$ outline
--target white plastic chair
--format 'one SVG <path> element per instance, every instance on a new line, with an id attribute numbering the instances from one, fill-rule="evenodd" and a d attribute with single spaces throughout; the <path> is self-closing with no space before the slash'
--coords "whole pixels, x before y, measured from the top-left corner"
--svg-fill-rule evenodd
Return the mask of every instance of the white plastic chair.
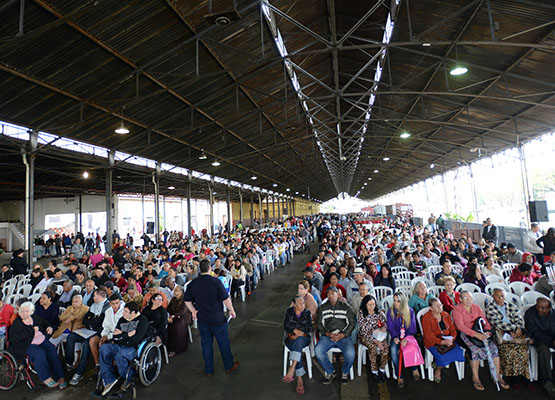
<path id="1" fill-rule="evenodd" d="M 495 283 L 505 283 L 505 281 L 503 278 L 503 277 L 496 275 L 489 275 L 485 277 L 488 284 Z"/>
<path id="2" fill-rule="evenodd" d="M 510 269 L 504 269 L 502 272 L 503 277 L 506 282 L 508 283 L 510 277 L 512 273 L 512 270 Z"/>
<path id="3" fill-rule="evenodd" d="M 10 282 L 9 284 L 7 280 L 2 290 L 2 292 L 5 298 L 10 297 L 14 292 L 16 288 L 16 283 L 14 282 Z"/>
<path id="4" fill-rule="evenodd" d="M 505 300 L 513 304 L 520 310 L 522 307 L 523 306 L 521 298 L 513 293 L 507 292 L 505 292 Z"/>
<path id="5" fill-rule="evenodd" d="M 405 280 L 409 282 L 409 286 L 412 280 L 416 277 L 416 273 L 414 272 L 406 271 L 406 268 L 405 271 L 399 272 L 393 272 L 392 270 L 392 275 L 396 282 L 398 281 L 396 280 Z M 403 268 L 405 267 L 400 267 Z"/>
<path id="6" fill-rule="evenodd" d="M 405 285 L 403 286 L 397 286 L 395 292 L 400 292 L 404 294 L 407 298 L 410 298 L 412 295 L 413 288 L 411 286 L 407 286 Z"/>
<path id="7" fill-rule="evenodd" d="M 367 357 L 366 356 L 368 349 L 367 347 L 360 343 L 359 343 L 358 347 L 357 366 L 357 370 L 358 376 L 362 376 L 362 365 L 366 365 L 367 360 L 366 362 Z M 388 379 L 390 375 L 389 370 L 389 363 L 386 363 L 385 368 L 385 373 L 387 377 Z M 378 350 L 378 355 L 379 353 L 379 348 Z"/>
<path id="8" fill-rule="evenodd" d="M 30 284 L 25 284 L 18 288 L 17 293 L 17 294 L 21 294 L 22 296 L 27 297 L 30 295 L 32 289 L 32 285 Z"/>
<path id="9" fill-rule="evenodd" d="M 431 265 L 433 266 L 428 266 L 427 269 L 428 278 L 430 281 L 431 282 L 435 283 L 435 275 L 443 271 L 443 267 L 439 265 Z"/>
<path id="10" fill-rule="evenodd" d="M 32 295 L 38 294 L 40 298 L 40 296 L 46 289 L 46 285 L 39 285 L 35 287 L 32 292 Z"/>
<path id="11" fill-rule="evenodd" d="M 428 378 L 432 383 L 434 380 L 434 373 L 433 360 L 434 362 L 433 354 L 425 347 L 425 363 L 424 365 L 428 372 Z M 458 380 L 464 379 L 464 373 L 465 363 L 456 361 L 455 366 L 457 372 Z M 418 324 L 421 332 L 423 332 L 421 320 L 423 315 L 430 310 L 430 307 L 426 307 L 418 312 L 417 317 Z M 425 378 L 423 372 L 422 373 L 422 377 Z M 421 365 L 421 369 L 423 368 Z"/>
<path id="12" fill-rule="evenodd" d="M 407 268 L 406 267 L 398 266 L 394 266 L 396 267 L 392 267 L 391 270 L 392 274 L 395 274 L 405 272 L 409 272 Z"/>
<path id="13" fill-rule="evenodd" d="M 516 263 L 506 263 L 502 265 L 502 271 L 508 270 L 512 271 L 514 268 L 518 267 L 518 264 Z"/>
<path id="14" fill-rule="evenodd" d="M 493 297 L 487 294 L 483 293 L 474 293 L 472 294 L 473 298 L 473 303 L 479 306 L 485 314 L 485 312 L 486 308 L 489 303 L 493 301 Z"/>
<path id="15" fill-rule="evenodd" d="M 511 292 L 507 284 L 503 283 L 492 283 L 485 286 L 485 293 L 489 294 L 491 297 L 493 294 L 493 289 L 496 288 L 500 288 L 504 289 L 507 293 L 511 293 Z"/>
<path id="16" fill-rule="evenodd" d="M 411 282 L 411 287 L 414 288 L 418 282 L 423 282 L 425 283 L 427 287 L 431 286 L 429 280 L 425 277 L 418 276 L 414 278 L 413 278 Z"/>
<path id="17" fill-rule="evenodd" d="M 541 293 L 537 292 L 529 291 L 530 292 L 526 292 L 521 295 L 521 298 L 523 305 L 529 305 L 527 304 L 535 305 L 538 298 L 544 298 L 549 301 L 551 302 L 551 299 Z"/>
<path id="18" fill-rule="evenodd" d="M 393 295 L 391 294 L 382 299 L 381 304 L 382 310 L 388 311 L 392 306 L 393 304 Z"/>
<path id="19" fill-rule="evenodd" d="M 374 294 L 378 302 L 381 302 L 385 297 L 393 294 L 393 289 L 387 286 L 374 286 Z"/>
<path id="20" fill-rule="evenodd" d="M 511 291 L 511 292 L 518 296 L 522 296 L 526 291 L 532 291 L 532 286 L 524 282 L 513 282 L 508 285 Z"/>
<path id="21" fill-rule="evenodd" d="M 481 291 L 480 287 L 474 284 L 470 283 L 462 283 L 456 287 L 456 290 L 460 292 L 464 290 L 466 290 L 474 294 L 475 293 L 480 293 Z"/>
<path id="22" fill-rule="evenodd" d="M 327 355 L 330 362 L 332 362 L 332 358 L 334 353 L 341 353 L 341 351 L 339 348 L 333 347 L 335 348 L 332 348 L 327 351 Z M 353 380 L 354 380 L 354 368 L 355 367 L 351 366 L 350 371 L 350 379 Z M 303 350 L 304 352 L 304 349 Z"/>
<path id="23" fill-rule="evenodd" d="M 312 380 L 312 358 L 311 356 L 310 345 L 303 347 L 302 352 L 305 356 L 306 360 L 306 369 L 310 380 L 311 378 Z M 289 358 L 290 350 L 284 344 L 283 359 L 283 376 L 285 376 L 287 372 Z"/>
<path id="24" fill-rule="evenodd" d="M 33 303 L 34 304 L 39 300 L 42 294 L 43 293 L 35 293 L 30 296 L 29 297 L 29 301 Z"/>
<path id="25" fill-rule="evenodd" d="M 444 291 L 445 291 L 445 287 L 440 285 L 436 285 L 428 287 L 428 291 L 431 293 L 433 293 L 435 297 L 439 298 L 440 293 Z"/>

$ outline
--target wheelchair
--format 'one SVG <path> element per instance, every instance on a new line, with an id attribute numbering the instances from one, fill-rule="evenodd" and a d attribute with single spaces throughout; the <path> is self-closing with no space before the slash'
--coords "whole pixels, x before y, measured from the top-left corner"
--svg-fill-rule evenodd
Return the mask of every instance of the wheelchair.
<path id="1" fill-rule="evenodd" d="M 165 345 L 156 343 L 156 337 L 147 337 L 138 346 L 135 358 L 129 364 L 129 369 L 133 369 L 136 373 L 141 384 L 146 387 L 155 382 L 160 374 L 163 360 L 169 363 L 169 359 Z M 123 388 L 118 394 L 107 396 L 110 398 L 124 398 L 129 392 L 132 398 L 136 400 L 136 386 L 133 380 L 128 388 Z M 102 390 L 103 384 L 100 372 L 97 377 L 96 390 L 92 397 L 102 397 L 97 394 Z"/>
<path id="2" fill-rule="evenodd" d="M 0 390 L 10 390 L 15 386 L 18 380 L 25 381 L 30 391 L 34 391 L 38 386 L 33 380 L 31 374 L 35 372 L 28 357 L 25 358 L 25 364 L 18 363 L 14 356 L 7 350 L 9 344 L 6 329 L 6 335 L 4 341 L 5 349 L 0 351 Z"/>

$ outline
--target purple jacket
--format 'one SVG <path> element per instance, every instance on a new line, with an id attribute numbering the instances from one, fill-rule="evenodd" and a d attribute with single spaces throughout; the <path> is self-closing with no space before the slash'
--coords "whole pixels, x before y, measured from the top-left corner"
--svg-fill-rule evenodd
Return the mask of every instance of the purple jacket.
<path id="1" fill-rule="evenodd" d="M 392 338 L 400 338 L 400 333 L 401 327 L 404 323 L 402 318 L 400 314 L 398 314 L 396 310 L 393 310 L 394 314 L 393 319 L 391 315 L 391 310 L 387 310 L 386 313 L 387 321 L 387 325 L 388 331 Z M 415 336 L 417 332 L 416 325 L 416 318 L 413 310 L 409 307 L 410 313 L 410 326 L 406 327 L 405 325 L 405 336 Z"/>

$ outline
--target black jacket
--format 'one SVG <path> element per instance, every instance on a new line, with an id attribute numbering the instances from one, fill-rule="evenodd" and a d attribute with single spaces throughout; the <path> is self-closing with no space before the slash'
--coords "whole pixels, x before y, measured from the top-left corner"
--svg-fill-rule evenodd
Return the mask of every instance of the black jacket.
<path id="1" fill-rule="evenodd" d="M 32 315 L 33 325 L 31 326 L 24 324 L 20 317 L 18 316 L 8 330 L 8 336 L 9 342 L 8 344 L 10 353 L 20 362 L 24 361 L 26 353 L 34 337 L 34 326 L 37 326 L 42 333 L 47 337 L 46 330 L 50 326 L 46 320 L 36 315 Z"/>
<path id="2" fill-rule="evenodd" d="M 13 275 L 16 276 L 21 274 L 25 276 L 28 272 L 29 267 L 26 261 L 22 258 L 18 256 L 15 257 L 10 260 L 10 266 L 13 272 Z"/>
<path id="3" fill-rule="evenodd" d="M 149 324 L 149 328 L 154 335 L 160 336 L 163 343 L 167 343 L 167 333 L 168 317 L 168 313 L 163 307 L 159 307 L 153 311 L 150 306 L 146 306 L 142 313 L 148 320 Z"/>
<path id="4" fill-rule="evenodd" d="M 299 319 L 297 316 L 294 307 L 291 307 L 286 310 L 283 326 L 284 324 L 284 329 L 287 334 L 294 334 L 294 329 L 298 329 L 302 331 L 306 334 L 310 334 L 313 330 L 312 318 L 309 310 L 307 309 L 304 310 Z"/>
<path id="5" fill-rule="evenodd" d="M 83 325 L 88 329 L 93 330 L 100 333 L 102 330 L 102 326 L 104 319 L 105 313 L 110 306 L 110 303 L 107 301 L 105 301 L 103 307 L 102 312 L 97 316 L 89 310 L 86 314 L 83 319 Z"/>
<path id="6" fill-rule="evenodd" d="M 132 320 L 128 321 L 123 317 L 121 317 L 117 324 L 116 329 L 122 330 L 122 333 L 113 337 L 112 341 L 115 343 L 125 347 L 132 347 L 136 348 L 147 335 L 149 326 L 148 320 L 146 316 L 140 314 Z M 134 335 L 130 337 L 127 334 L 132 331 L 136 331 Z"/>
<path id="7" fill-rule="evenodd" d="M 533 306 L 527 310 L 525 314 L 525 327 L 527 332 L 528 332 L 535 342 L 540 342 L 552 347 L 553 342 L 555 339 L 555 313 L 552 309 L 547 317 L 542 318 L 538 314 L 535 306 Z"/>
<path id="8" fill-rule="evenodd" d="M 482 238 L 486 240 L 492 240 L 496 242 L 497 242 L 497 227 L 494 225 L 492 225 L 488 233 L 488 226 L 484 227 L 483 230 L 482 234 Z"/>

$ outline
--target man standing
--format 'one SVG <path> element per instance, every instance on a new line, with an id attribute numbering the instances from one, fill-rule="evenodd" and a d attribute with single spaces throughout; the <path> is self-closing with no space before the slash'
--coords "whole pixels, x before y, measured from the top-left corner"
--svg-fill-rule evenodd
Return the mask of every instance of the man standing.
<path id="1" fill-rule="evenodd" d="M 531 230 L 527 231 L 524 238 L 524 248 L 525 252 L 528 252 L 533 254 L 538 262 L 542 264 L 544 258 L 543 254 L 543 250 L 536 242 L 542 235 L 540 231 L 538 223 L 531 223 Z"/>
<path id="2" fill-rule="evenodd" d="M 538 363 L 539 381 L 547 392 L 549 396 L 555 397 L 555 386 L 553 383 L 553 372 L 551 366 L 552 356 L 551 349 L 555 348 L 555 314 L 548 299 L 542 298 L 536 299 L 536 305 L 527 310 L 525 314 L 525 327 L 534 341 L 534 345 L 538 353 Z"/>
<path id="3" fill-rule="evenodd" d="M 491 218 L 487 218 L 486 222 L 485 220 L 485 225 L 483 229 L 482 236 L 486 241 L 491 240 L 493 240 L 495 244 L 496 243 L 497 243 L 498 236 L 497 227 L 492 223 Z"/>
<path id="4" fill-rule="evenodd" d="M 213 376 L 214 368 L 213 339 L 216 337 L 222 357 L 226 373 L 230 373 L 239 367 L 239 361 L 234 361 L 230 346 L 228 334 L 228 326 L 225 315 L 223 311 L 222 303 L 227 308 L 231 317 L 235 319 L 236 315 L 230 297 L 220 280 L 210 275 L 211 270 L 210 261 L 204 258 L 200 263 L 199 267 L 201 273 L 199 277 L 191 281 L 184 296 L 185 303 L 187 307 L 191 312 L 194 319 L 198 319 L 198 326 L 201 337 L 201 344 L 203 357 L 205 364 L 205 372 L 208 377 Z"/>
<path id="5" fill-rule="evenodd" d="M 334 347 L 340 349 L 343 354 L 344 362 L 342 368 L 341 384 L 347 384 L 349 380 L 349 373 L 354 361 L 355 353 L 353 342 L 350 336 L 355 326 L 355 316 L 350 306 L 346 303 L 338 300 L 338 294 L 337 287 L 333 286 L 329 286 L 327 290 L 327 295 L 328 301 L 318 308 L 316 319 L 318 330 L 320 334 L 320 339 L 315 348 L 316 357 L 325 372 L 323 383 L 330 384 L 335 376 L 334 368 L 328 357 L 327 352 Z"/>

